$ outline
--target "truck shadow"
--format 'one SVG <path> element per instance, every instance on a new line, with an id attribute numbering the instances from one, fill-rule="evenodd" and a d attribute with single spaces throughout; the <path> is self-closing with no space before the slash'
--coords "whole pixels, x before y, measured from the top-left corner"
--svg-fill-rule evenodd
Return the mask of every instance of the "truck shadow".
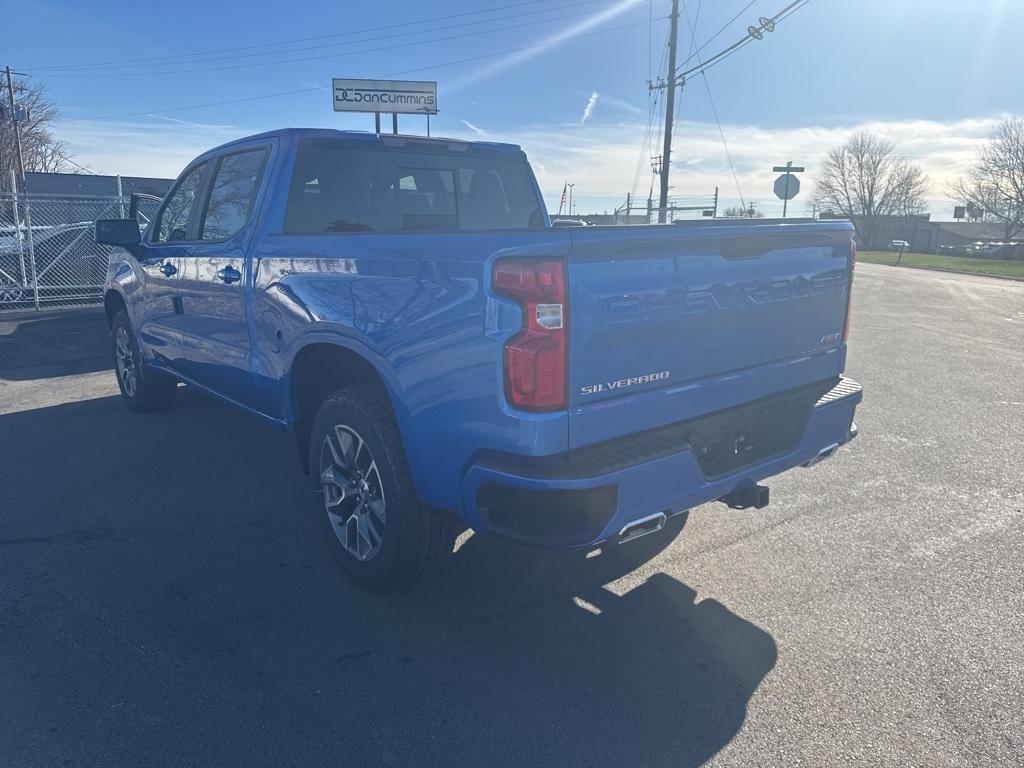
<path id="1" fill-rule="evenodd" d="M 0 315 L 0 327 L 7 325 L 13 326 L 9 333 L 0 333 L 0 379 L 17 381 L 39 379 L 100 371 L 112 368 L 109 332 L 103 307 L 62 310 L 57 312 L 22 314 L 11 316 Z"/>
<path id="2" fill-rule="evenodd" d="M 183 391 L 180 404 L 168 412 L 140 417 L 111 397 L 0 415 L 0 464 L 5 495 L 0 514 L 0 656 L 8 660 L 4 686 L 19 707 L 8 709 L 10 739 L 0 740 L 0 764 L 83 763 L 253 765 L 273 756 L 274 765 L 699 765 L 716 754 L 740 733 L 750 699 L 777 660 L 771 635 L 658 567 L 684 571 L 666 557 L 686 518 L 675 518 L 673 529 L 593 557 L 537 551 L 474 535 L 466 541 L 439 576 L 415 591 L 395 596 L 369 594 L 350 585 L 332 559 L 319 531 L 307 479 L 300 474 L 292 439 L 192 393 Z"/>
<path id="3" fill-rule="evenodd" d="M 667 530 L 621 547 L 613 544 L 596 557 L 531 549 L 475 535 L 457 551 L 443 573 L 412 594 L 392 598 L 395 622 L 416 615 L 417 622 L 441 624 L 447 637 L 486 659 L 472 685 L 485 707 L 477 713 L 481 722 L 503 724 L 492 734 L 503 753 L 523 765 L 657 765 L 694 766 L 702 764 L 729 743 L 743 725 L 749 700 L 776 662 L 777 649 L 770 635 L 711 598 L 698 601 L 696 591 L 665 572 L 639 575 L 682 532 L 686 517 L 672 519 Z M 459 663 L 447 671 L 458 676 L 463 666 Z"/>
<path id="4" fill-rule="evenodd" d="M 467 543 L 444 574 L 417 595 L 428 615 L 444 622 L 447 632 L 493 660 L 492 672 L 476 682 L 489 704 L 481 714 L 484 721 L 504 722 L 507 718 L 532 726 L 529 735 L 503 733 L 505 749 L 524 765 L 702 765 L 729 743 L 741 729 L 751 697 L 778 660 L 772 636 L 712 598 L 699 599 L 695 590 L 663 571 L 639 578 L 633 571 L 674 539 L 671 532 L 665 537 L 652 536 L 628 553 L 588 560 L 523 549 L 479 536 Z M 499 648 L 488 648 L 488 636 L 504 638 Z"/>

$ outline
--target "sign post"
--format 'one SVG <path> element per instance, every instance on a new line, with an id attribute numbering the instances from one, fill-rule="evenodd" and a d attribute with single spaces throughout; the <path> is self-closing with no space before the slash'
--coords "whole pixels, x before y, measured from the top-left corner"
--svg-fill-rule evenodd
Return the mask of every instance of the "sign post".
<path id="1" fill-rule="evenodd" d="M 426 114 L 429 121 L 429 116 L 437 113 L 437 82 L 431 81 L 359 80 L 334 78 L 332 82 L 333 110 L 337 112 L 360 112 L 375 113 L 375 131 L 380 134 L 380 115 L 383 111 L 392 113 L 392 128 L 394 133 L 398 133 L 398 114 Z"/>
<path id="2" fill-rule="evenodd" d="M 794 166 L 792 161 L 788 161 L 785 166 L 776 166 L 772 168 L 773 172 L 783 173 L 775 181 L 773 189 L 776 196 L 784 201 L 783 218 L 785 218 L 787 213 L 788 201 L 793 198 L 799 193 L 800 185 L 799 179 L 792 174 L 805 171 L 804 166 Z"/>

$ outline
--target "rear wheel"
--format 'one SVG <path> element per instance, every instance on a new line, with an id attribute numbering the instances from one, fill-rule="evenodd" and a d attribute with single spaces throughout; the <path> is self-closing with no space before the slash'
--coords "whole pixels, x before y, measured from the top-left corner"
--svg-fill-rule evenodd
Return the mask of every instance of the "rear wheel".
<path id="1" fill-rule="evenodd" d="M 317 413 L 310 440 L 310 465 L 313 484 L 318 494 L 317 506 L 330 548 L 346 572 L 360 585 L 370 589 L 397 589 L 411 586 L 446 559 L 453 549 L 454 527 L 441 514 L 421 504 L 416 497 L 397 426 L 387 395 L 379 386 L 363 384 L 339 390 L 326 399 Z"/>
<path id="2" fill-rule="evenodd" d="M 127 405 L 135 411 L 144 412 L 159 410 L 171 406 L 177 386 L 176 381 L 161 374 L 147 366 L 143 362 L 137 341 L 126 312 L 121 309 L 114 318 L 111 329 L 111 336 L 113 355 L 118 384 L 123 398 Z"/>

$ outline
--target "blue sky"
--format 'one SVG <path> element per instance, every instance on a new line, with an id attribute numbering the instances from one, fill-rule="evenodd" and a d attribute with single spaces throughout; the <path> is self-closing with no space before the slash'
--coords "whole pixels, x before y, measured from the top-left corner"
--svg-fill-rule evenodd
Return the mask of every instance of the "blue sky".
<path id="1" fill-rule="evenodd" d="M 8 0 L 8 18 L 19 18 L 19 30 L 44 29 L 47 33 L 5 36 L 6 63 L 47 86 L 64 115 L 57 130 L 77 161 L 101 173 L 174 175 L 189 158 L 213 144 L 248 133 L 283 126 L 372 127 L 372 116 L 333 114 L 328 86 L 332 77 L 396 77 L 439 80 L 439 115 L 431 120 L 433 134 L 517 141 L 531 154 L 550 204 L 556 205 L 564 180 L 574 181 L 581 210 L 610 210 L 632 190 L 646 198 L 651 178 L 640 149 L 648 117 L 647 78 L 657 75 L 664 51 L 670 0 L 556 0 L 393 2 L 384 3 L 227 1 L 147 3 Z M 770 165 L 791 159 L 808 166 L 805 188 L 809 189 L 816 161 L 851 131 L 865 126 L 894 138 L 899 150 L 922 163 L 932 180 L 933 213 L 946 219 L 945 183 L 969 164 L 973 149 L 1002 114 L 1024 112 L 1024 61 L 1018 35 L 1024 24 L 1024 3 L 1017 0 L 810 0 L 763 39 L 751 43 L 707 72 L 707 81 L 739 176 L 737 193 L 703 80 L 692 78 L 679 98 L 673 192 L 702 194 L 719 185 L 726 203 L 743 196 L 773 213 Z M 682 0 L 687 8 L 682 22 L 681 55 L 695 43 L 706 57 L 744 36 L 747 25 L 783 9 L 785 0 Z M 402 118 L 403 131 L 424 132 L 424 118 Z M 219 102 L 292 91 L 291 95 L 212 106 Z"/>

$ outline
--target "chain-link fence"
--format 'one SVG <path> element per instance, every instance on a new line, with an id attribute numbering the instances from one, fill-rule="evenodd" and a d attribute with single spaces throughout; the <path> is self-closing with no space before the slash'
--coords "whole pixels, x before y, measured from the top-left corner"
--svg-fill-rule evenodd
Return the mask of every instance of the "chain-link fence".
<path id="1" fill-rule="evenodd" d="M 719 215 L 719 191 L 717 186 L 712 195 L 699 195 L 677 196 L 669 199 L 669 205 L 664 209 L 660 208 L 654 200 L 639 201 L 628 197 L 625 204 L 615 209 L 612 220 L 606 223 L 632 225 L 657 223 L 662 220 L 672 222 L 691 219 L 714 218 Z"/>
<path id="2" fill-rule="evenodd" d="M 0 193 L 0 312 L 100 303 L 110 248 L 94 241 L 94 221 L 103 218 L 117 218 L 129 215 L 129 197 L 65 196 Z M 138 218 L 144 228 L 154 206 L 148 204 L 139 207 Z"/>

